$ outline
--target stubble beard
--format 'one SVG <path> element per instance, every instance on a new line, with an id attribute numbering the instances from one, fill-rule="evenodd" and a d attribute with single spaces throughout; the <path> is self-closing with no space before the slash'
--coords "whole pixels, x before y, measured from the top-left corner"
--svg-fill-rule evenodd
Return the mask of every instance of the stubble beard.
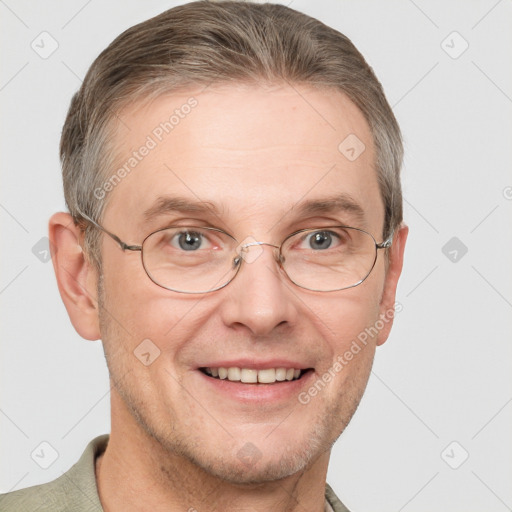
<path id="1" fill-rule="evenodd" d="M 234 485 L 252 485 L 278 481 L 295 474 L 303 473 L 310 466 L 324 453 L 329 450 L 347 426 L 356 410 L 363 395 L 371 368 L 373 357 L 367 370 L 367 375 L 356 383 L 347 378 L 347 388 L 342 389 L 337 399 L 311 422 L 311 427 L 296 444 L 292 450 L 287 449 L 279 458 L 262 455 L 266 462 L 251 466 L 243 462 L 236 456 L 237 450 L 230 446 L 217 447 L 205 446 L 205 442 L 198 441 L 196 432 L 195 438 L 185 434 L 178 421 L 171 425 L 164 425 L 152 416 L 143 400 L 137 392 L 136 379 L 129 379 L 130 370 L 119 360 L 133 355 L 123 349 L 123 337 L 127 335 L 110 316 L 109 302 L 104 290 L 102 273 L 98 281 L 98 297 L 100 330 L 107 364 L 112 385 L 139 426 L 151 440 L 152 444 L 160 447 L 159 453 L 153 454 L 160 464 L 161 471 L 172 479 L 176 479 L 176 471 L 182 470 L 186 466 L 199 469 L 202 473 Z M 288 421 L 297 421 L 297 415 L 292 413 Z M 296 407 L 308 407 L 298 402 Z M 122 357 L 116 359 L 116 353 Z"/>

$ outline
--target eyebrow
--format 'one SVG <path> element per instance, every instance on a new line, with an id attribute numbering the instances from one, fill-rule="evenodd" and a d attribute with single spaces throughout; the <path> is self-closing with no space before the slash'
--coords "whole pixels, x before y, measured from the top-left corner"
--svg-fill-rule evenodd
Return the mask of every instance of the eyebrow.
<path id="1" fill-rule="evenodd" d="M 203 201 L 191 201 L 188 199 L 181 197 L 176 197 L 166 196 L 164 197 L 159 197 L 153 206 L 152 206 L 143 212 L 143 216 L 144 222 L 148 222 L 159 216 L 174 212 L 190 213 L 209 214 L 219 217 L 220 213 L 216 206 L 212 203 Z"/>
<path id="2" fill-rule="evenodd" d="M 310 200 L 297 204 L 292 210 L 296 211 L 298 216 L 308 216 L 318 214 L 325 214 L 348 213 L 356 222 L 364 222 L 366 219 L 365 209 L 351 196 L 345 193 L 341 193 L 333 196 L 317 200 Z"/>
<path id="3" fill-rule="evenodd" d="M 345 193 L 344 193 L 320 199 L 303 201 L 291 208 L 287 213 L 294 213 L 296 217 L 303 217 L 321 214 L 326 214 L 347 213 L 357 222 L 364 222 L 366 218 L 365 212 L 361 205 L 351 196 Z M 192 201 L 184 197 L 164 196 L 160 196 L 152 206 L 143 212 L 143 217 L 145 224 L 157 217 L 174 212 L 212 215 L 216 217 L 220 220 L 221 216 L 221 211 L 214 203 L 206 201 Z"/>

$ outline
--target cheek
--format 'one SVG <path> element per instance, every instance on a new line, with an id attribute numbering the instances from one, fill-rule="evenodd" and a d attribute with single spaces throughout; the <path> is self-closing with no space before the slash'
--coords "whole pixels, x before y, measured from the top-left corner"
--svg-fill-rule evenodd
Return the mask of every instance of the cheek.
<path id="1" fill-rule="evenodd" d="M 366 281 L 352 289 L 342 291 L 335 297 L 323 300 L 320 307 L 316 309 L 314 317 L 316 328 L 321 334 L 323 338 L 323 356 L 317 370 L 318 378 L 332 379 L 332 385 L 326 399 L 338 400 L 339 393 L 347 394 L 346 400 L 354 400 L 362 394 L 371 368 L 376 347 L 378 331 L 374 328 L 379 318 L 379 303 L 376 286 L 380 283 L 376 279 L 374 283 Z"/>
<path id="2" fill-rule="evenodd" d="M 358 287 L 336 292 L 336 296 L 330 296 L 321 301 L 314 312 L 317 319 L 317 323 L 324 333 L 325 337 L 341 348 L 348 342 L 356 337 L 379 318 L 379 304 L 382 291 L 379 280 L 371 280 L 371 276 Z"/>
<path id="3" fill-rule="evenodd" d="M 138 275 L 135 271 L 127 272 L 113 266 L 112 270 L 105 268 L 104 296 L 106 301 L 102 325 L 102 338 L 117 353 L 123 349 L 128 364 L 138 366 L 136 360 L 133 356 L 140 344 L 149 340 L 154 344 L 167 362 L 176 361 L 181 352 L 204 327 L 211 317 L 213 305 L 204 297 L 173 293 L 154 284 L 145 273 Z"/>
<path id="4" fill-rule="evenodd" d="M 317 316 L 322 319 L 316 323 L 322 331 L 325 342 L 324 347 L 324 357 L 317 369 L 318 379 L 329 383 L 328 390 L 324 396 L 325 403 L 336 403 L 341 418 L 349 411 L 354 411 L 364 391 L 372 365 L 376 347 L 378 331 L 374 328 L 379 318 L 379 302 L 375 295 L 375 288 L 371 286 L 363 287 L 365 283 L 361 285 L 351 290 L 342 291 L 345 295 L 334 301 L 332 305 L 325 304 Z"/>
<path id="5" fill-rule="evenodd" d="M 104 294 L 108 302 L 107 309 L 112 321 L 118 323 L 128 336 L 135 339 L 142 339 L 161 334 L 168 331 L 174 322 L 185 316 L 186 311 L 179 301 L 170 299 L 172 293 L 158 286 L 152 282 L 144 270 L 139 253 L 127 251 L 116 255 L 110 246 L 105 252 L 103 273 L 104 279 Z"/>

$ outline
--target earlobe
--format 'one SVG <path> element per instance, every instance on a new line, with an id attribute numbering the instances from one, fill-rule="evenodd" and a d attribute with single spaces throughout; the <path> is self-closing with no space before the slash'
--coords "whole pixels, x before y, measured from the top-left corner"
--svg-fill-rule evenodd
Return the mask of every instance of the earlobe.
<path id="1" fill-rule="evenodd" d="M 49 236 L 53 265 L 60 294 L 72 323 L 77 332 L 84 338 L 90 340 L 96 340 L 100 338 L 97 294 L 98 275 L 96 270 L 87 260 L 80 243 L 82 232 L 75 224 L 70 214 L 60 212 L 53 215 L 49 222 Z"/>
<path id="2" fill-rule="evenodd" d="M 405 224 L 402 224 L 393 238 L 393 243 L 389 251 L 389 262 L 386 274 L 383 292 L 380 304 L 380 317 L 383 323 L 383 327 L 379 332 L 377 339 L 377 345 L 382 345 L 388 338 L 393 322 L 395 311 L 396 291 L 399 278 L 402 270 L 405 246 L 409 229 Z"/>

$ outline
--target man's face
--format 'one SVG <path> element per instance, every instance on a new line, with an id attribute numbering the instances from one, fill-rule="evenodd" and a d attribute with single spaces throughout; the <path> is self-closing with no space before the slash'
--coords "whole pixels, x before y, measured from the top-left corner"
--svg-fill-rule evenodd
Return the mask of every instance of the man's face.
<path id="1" fill-rule="evenodd" d="M 162 449 L 162 454 L 177 453 L 215 475 L 236 482 L 262 481 L 286 476 L 300 470 L 328 450 L 350 420 L 360 400 L 368 378 L 378 337 L 368 338 L 366 345 L 337 371 L 331 369 L 361 332 L 374 324 L 390 305 L 381 303 L 386 275 L 384 251 L 380 251 L 373 271 L 361 285 L 338 292 L 310 292 L 291 283 L 280 270 L 272 248 L 267 245 L 253 262 L 244 262 L 236 278 L 224 288 L 207 294 L 182 294 L 159 287 L 146 276 L 138 252 L 124 252 L 109 238 L 104 236 L 102 248 L 103 268 L 101 323 L 103 341 L 114 388 L 112 395 L 113 418 L 143 429 Z M 381 242 L 384 214 L 374 163 L 375 152 L 370 131 L 360 111 L 340 93 L 285 86 L 268 88 L 221 86 L 161 97 L 149 106 L 123 111 L 115 139 L 119 168 L 151 137 L 157 143 L 111 193 L 102 224 L 129 244 L 140 244 L 149 233 L 173 224 L 216 227 L 229 232 L 236 240 L 252 239 L 278 245 L 295 230 L 340 224 L 363 228 Z M 307 370 L 298 380 L 261 384 L 232 382 L 205 375 L 201 368 L 238 367 L 249 369 L 293 368 Z M 193 203 L 205 202 L 215 206 L 216 213 L 193 211 L 166 211 L 147 219 L 144 214 L 164 198 L 181 198 Z M 346 197 L 361 206 L 365 218 L 358 218 L 349 210 L 299 212 L 301 204 Z M 193 95 L 197 104 L 159 141 L 154 130 Z M 365 144 L 366 150 L 352 162 L 337 147 L 351 133 Z M 148 360 L 160 353 L 147 367 L 134 353 L 143 340 L 150 339 Z M 321 378 L 316 394 L 307 392 Z M 331 379 L 324 377 L 331 370 Z"/>

